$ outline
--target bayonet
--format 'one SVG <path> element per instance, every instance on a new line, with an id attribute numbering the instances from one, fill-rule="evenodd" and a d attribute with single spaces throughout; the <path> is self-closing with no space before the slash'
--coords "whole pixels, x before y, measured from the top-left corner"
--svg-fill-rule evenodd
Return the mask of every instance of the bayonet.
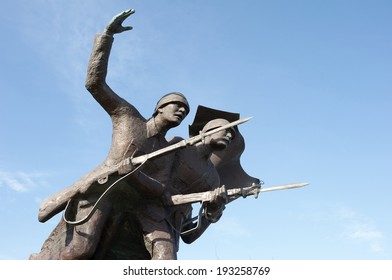
<path id="1" fill-rule="evenodd" d="M 211 191 L 180 195 L 174 195 L 167 201 L 165 203 L 170 206 L 174 205 L 189 204 L 199 202 L 201 203 L 201 205 L 197 215 L 184 221 L 184 225 L 187 225 L 196 222 L 193 227 L 184 231 L 181 231 L 181 234 L 187 235 L 198 229 L 201 225 L 201 220 L 204 215 L 204 210 L 206 203 L 214 201 L 219 195 L 226 199 L 227 203 L 229 203 L 238 198 L 241 197 L 245 198 L 252 195 L 257 199 L 260 192 L 268 192 L 273 191 L 290 189 L 303 187 L 309 185 L 308 183 L 296 183 L 294 184 L 288 184 L 265 188 L 261 188 L 261 184 L 254 184 L 250 186 L 246 187 L 234 188 L 227 189 L 223 186 L 215 189 Z"/>
<path id="2" fill-rule="evenodd" d="M 275 186 L 274 187 L 262 188 L 260 184 L 256 184 L 246 187 L 235 188 L 227 189 L 223 186 L 214 190 L 196 193 L 187 194 L 179 195 L 173 195 L 165 204 L 172 205 L 177 205 L 193 203 L 200 202 L 200 203 L 211 202 L 219 195 L 226 196 L 229 202 L 241 197 L 245 198 L 252 195 L 257 198 L 260 192 L 268 192 L 273 191 L 290 189 L 303 187 L 309 185 L 308 183 L 293 183 L 295 184 L 290 184 Z"/>

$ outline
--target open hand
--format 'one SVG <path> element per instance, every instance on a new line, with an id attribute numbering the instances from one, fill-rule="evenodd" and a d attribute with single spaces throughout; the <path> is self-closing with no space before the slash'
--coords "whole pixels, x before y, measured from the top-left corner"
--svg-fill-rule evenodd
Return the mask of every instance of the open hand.
<path id="1" fill-rule="evenodd" d="M 114 17 L 113 18 L 106 27 L 104 33 L 108 34 L 106 35 L 111 35 L 123 32 L 129 30 L 133 29 L 133 27 L 131 26 L 124 26 L 122 25 L 126 18 L 127 19 L 131 14 L 135 13 L 135 10 L 133 9 L 129 9 L 119 14 Z"/>

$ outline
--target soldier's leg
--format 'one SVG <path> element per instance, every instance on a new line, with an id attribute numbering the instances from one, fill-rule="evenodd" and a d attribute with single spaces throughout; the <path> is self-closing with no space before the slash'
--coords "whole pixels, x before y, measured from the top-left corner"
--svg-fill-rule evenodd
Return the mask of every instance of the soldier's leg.
<path id="1" fill-rule="evenodd" d="M 64 248 L 65 240 L 67 233 L 67 229 L 66 224 L 62 218 L 58 224 L 51 233 L 42 246 L 41 250 L 38 254 L 33 254 L 28 258 L 31 260 L 57 260 L 62 259 L 60 255 Z"/>
<path id="2" fill-rule="evenodd" d="M 175 238 L 172 233 L 170 228 L 164 224 L 165 229 L 162 228 L 162 225 L 159 225 L 160 230 L 155 230 L 151 232 L 145 234 L 144 238 L 146 247 L 150 254 L 152 260 L 177 260 L 177 245 L 175 241 Z M 164 223 L 165 221 L 160 222 Z"/>
<path id="3" fill-rule="evenodd" d="M 61 255 L 61 259 L 88 259 L 92 257 L 100 240 L 103 228 L 104 228 L 107 218 L 111 210 L 111 206 L 108 200 L 102 200 L 93 214 L 86 222 L 80 225 L 67 225 L 73 228 L 72 235 L 69 236 L 67 241 L 68 243 Z M 87 215 L 91 211 L 92 205 L 91 201 L 83 200 L 79 200 L 75 217 L 76 220 L 81 219 Z"/>
<path id="4" fill-rule="evenodd" d="M 155 260 L 176 260 L 177 258 L 175 244 L 172 239 L 163 239 L 157 238 L 159 239 L 154 239 L 152 242 L 152 259 Z"/>
<path id="5" fill-rule="evenodd" d="M 139 217 L 139 221 L 142 228 L 144 239 L 145 246 L 147 250 L 151 255 L 151 259 L 156 260 L 173 260 L 177 259 L 177 247 L 175 235 L 173 233 L 173 229 L 167 220 L 168 213 L 166 209 L 159 205 L 154 203 L 150 203 L 146 205 Z"/>

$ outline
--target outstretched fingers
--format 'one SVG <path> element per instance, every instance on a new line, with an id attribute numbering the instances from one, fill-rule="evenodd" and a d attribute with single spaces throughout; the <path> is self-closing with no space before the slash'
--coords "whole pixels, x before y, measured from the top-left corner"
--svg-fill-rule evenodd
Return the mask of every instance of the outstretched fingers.
<path id="1" fill-rule="evenodd" d="M 128 10 L 127 10 L 121 13 L 116 16 L 115 17 L 116 20 L 116 17 L 121 25 L 125 20 L 126 19 L 131 15 L 135 13 L 135 10 L 134 9 L 130 9 Z M 130 27 L 129 25 L 128 27 Z"/>
<path id="2" fill-rule="evenodd" d="M 129 9 L 115 16 L 107 26 L 106 28 L 106 32 L 112 34 L 120 33 L 126 31 L 131 30 L 134 28 L 131 26 L 122 26 L 123 22 L 131 15 L 135 13 L 135 10 L 133 9 Z"/>

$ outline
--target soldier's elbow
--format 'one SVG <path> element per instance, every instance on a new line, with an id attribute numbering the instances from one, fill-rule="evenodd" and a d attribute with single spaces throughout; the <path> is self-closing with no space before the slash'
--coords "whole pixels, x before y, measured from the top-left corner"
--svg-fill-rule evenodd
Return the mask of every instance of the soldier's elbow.
<path id="1" fill-rule="evenodd" d="M 93 79 L 86 79 L 85 86 L 86 89 L 90 92 L 95 92 L 98 86 L 97 87 L 97 82 Z"/>
<path id="2" fill-rule="evenodd" d="M 182 241 L 186 244 L 190 244 L 194 242 L 196 240 L 192 238 L 191 238 L 188 236 L 181 236 Z"/>

